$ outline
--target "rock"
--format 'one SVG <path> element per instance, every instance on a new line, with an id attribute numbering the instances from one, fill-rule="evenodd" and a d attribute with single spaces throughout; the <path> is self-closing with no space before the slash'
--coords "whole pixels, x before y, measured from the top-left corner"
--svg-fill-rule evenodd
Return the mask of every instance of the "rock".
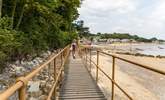
<path id="1" fill-rule="evenodd" d="M 42 95 L 37 99 L 40 100 L 46 100 L 47 98 L 47 96 L 46 95 Z"/>
<path id="2" fill-rule="evenodd" d="M 20 65 L 20 61 L 18 59 L 15 63 L 16 65 Z"/>
<path id="3" fill-rule="evenodd" d="M 39 65 L 39 63 L 35 58 L 33 61 L 33 66 L 35 66 Z"/>
<path id="4" fill-rule="evenodd" d="M 33 67 L 33 62 L 31 61 L 29 62 L 27 62 L 26 65 L 24 65 L 27 69 L 31 70 Z"/>
<path id="5" fill-rule="evenodd" d="M 51 51 L 47 51 L 48 55 L 52 54 L 51 53 Z"/>
<path id="6" fill-rule="evenodd" d="M 0 85 L 0 91 L 3 90 L 3 86 L 5 85 L 1 84 Z"/>
<path id="7" fill-rule="evenodd" d="M 15 64 L 10 65 L 11 68 L 14 69 L 17 67 Z"/>
<path id="8" fill-rule="evenodd" d="M 51 91 L 47 88 L 43 88 L 43 92 L 46 94 L 48 94 L 49 91 Z"/>
<path id="9" fill-rule="evenodd" d="M 6 84 L 8 84 L 7 81 L 3 80 L 0 80 L 0 91 L 2 91 L 6 89 L 7 88 Z"/>
<path id="10" fill-rule="evenodd" d="M 29 72 L 33 69 L 38 65 L 40 64 L 47 59 L 48 56 L 52 53 L 51 51 L 47 51 L 47 52 L 42 54 L 40 57 L 36 57 L 36 58 L 32 60 L 32 57 L 30 61 L 28 60 L 29 61 L 22 60 L 21 63 L 18 59 L 14 64 L 8 64 L 8 67 L 5 68 L 2 74 L 0 74 L 0 91 L 1 91 L 7 88 L 12 84 L 15 82 L 16 77 L 21 76 L 28 72 Z M 28 91 L 28 100 L 45 100 L 47 96 L 46 96 L 47 94 L 50 90 L 52 86 L 53 85 L 49 85 L 52 84 L 53 78 L 54 77 L 48 76 L 48 67 L 44 69 L 43 69 L 40 74 L 36 76 L 36 77 L 32 79 L 34 81 L 30 81 L 28 84 L 27 93 Z M 14 100 L 16 99 L 12 99 L 10 100 Z M 49 81 L 51 82 L 46 82 Z M 42 94 L 45 93 L 44 95 Z"/>
<path id="11" fill-rule="evenodd" d="M 48 54 L 46 53 L 44 53 L 40 56 L 43 58 L 47 58 L 48 56 Z"/>
<path id="12" fill-rule="evenodd" d="M 28 100 L 39 100 L 36 98 L 32 97 Z"/>
<path id="13" fill-rule="evenodd" d="M 47 87 L 48 90 L 49 88 L 49 92 L 51 90 L 52 86 L 53 85 L 49 84 L 45 87 Z"/>
<path id="14" fill-rule="evenodd" d="M 30 81 L 28 84 L 29 87 L 28 92 L 39 92 L 40 81 L 39 83 L 39 81 L 35 82 Z"/>
<path id="15" fill-rule="evenodd" d="M 34 58 L 33 57 L 29 55 L 27 55 L 27 60 L 30 61 Z"/>
<path id="16" fill-rule="evenodd" d="M 16 92 L 16 93 L 11 96 L 10 96 L 8 100 L 17 100 L 18 98 L 18 92 Z"/>
<path id="17" fill-rule="evenodd" d="M 46 81 L 39 81 L 41 82 L 40 85 L 40 89 L 47 87 L 46 86 Z"/>
<path id="18" fill-rule="evenodd" d="M 41 89 L 40 88 L 40 83 L 42 82 L 38 81 L 36 82 L 30 81 L 28 84 L 29 87 L 28 92 L 31 98 L 32 97 L 37 98 L 42 95 L 43 93 Z M 39 99 L 37 99 L 37 100 L 38 100 Z"/>
<path id="19" fill-rule="evenodd" d="M 39 64 L 43 62 L 43 60 L 39 58 L 37 59 L 36 59 L 38 63 Z"/>
<path id="20" fill-rule="evenodd" d="M 37 91 L 39 92 L 32 92 L 28 93 L 30 94 L 30 98 L 31 97 L 37 98 L 42 95 L 42 91 Z"/>
<path id="21" fill-rule="evenodd" d="M 22 60 L 21 63 L 21 65 L 23 65 L 27 62 L 23 60 Z"/>
<path id="22" fill-rule="evenodd" d="M 25 68 L 18 66 L 19 67 L 15 67 L 15 72 L 16 76 L 19 76 L 24 74 L 25 70 Z"/>

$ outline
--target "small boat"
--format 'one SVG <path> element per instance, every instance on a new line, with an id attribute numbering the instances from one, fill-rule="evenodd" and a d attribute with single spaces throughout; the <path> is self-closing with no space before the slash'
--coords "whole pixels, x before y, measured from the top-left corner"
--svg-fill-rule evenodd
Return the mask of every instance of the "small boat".
<path id="1" fill-rule="evenodd" d="M 159 46 L 157 47 L 160 49 L 165 49 Z"/>
<path id="2" fill-rule="evenodd" d="M 145 51 L 143 49 L 135 48 L 135 50 L 141 51 Z"/>

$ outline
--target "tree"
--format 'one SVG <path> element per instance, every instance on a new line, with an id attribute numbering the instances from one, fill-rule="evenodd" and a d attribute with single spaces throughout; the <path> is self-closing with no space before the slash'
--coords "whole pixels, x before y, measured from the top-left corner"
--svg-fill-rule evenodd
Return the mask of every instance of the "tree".
<path id="1" fill-rule="evenodd" d="M 99 32 L 96 34 L 99 36 L 102 34 Z"/>
<path id="2" fill-rule="evenodd" d="M 3 0 L 0 0 L 0 17 L 1 19 L 2 12 Z"/>
<path id="3" fill-rule="evenodd" d="M 76 28 L 74 23 L 73 23 L 77 18 L 79 14 L 77 9 L 80 5 L 81 1 L 79 0 L 3 0 L 3 9 L 2 9 L 2 4 L 0 4 L 0 8 L 2 12 L 2 18 L 0 18 L 0 60 L 3 62 L 0 62 L 0 66 L 4 65 L 8 62 L 17 60 L 21 60 L 23 58 L 27 58 L 27 55 L 32 55 L 30 56 L 34 57 L 47 50 L 53 50 L 59 48 L 61 48 L 65 46 L 71 42 L 73 38 L 77 38 Z M 88 30 L 86 27 L 86 32 L 88 32 Z"/>
<path id="4" fill-rule="evenodd" d="M 154 37 L 149 40 L 153 41 L 155 41 L 159 40 L 155 37 Z"/>
<path id="5" fill-rule="evenodd" d="M 25 6 L 29 6 L 26 4 L 26 0 L 22 0 L 22 4 L 23 2 L 21 11 L 20 16 L 16 25 L 16 28 L 15 28 L 17 31 L 21 23 L 23 16 L 25 8 Z"/>
<path id="6" fill-rule="evenodd" d="M 80 21 L 77 21 L 76 25 L 76 29 L 77 29 L 80 37 L 86 36 L 86 37 L 90 35 L 89 27 L 85 27 L 84 25 L 84 21 L 82 20 L 78 20 Z"/>

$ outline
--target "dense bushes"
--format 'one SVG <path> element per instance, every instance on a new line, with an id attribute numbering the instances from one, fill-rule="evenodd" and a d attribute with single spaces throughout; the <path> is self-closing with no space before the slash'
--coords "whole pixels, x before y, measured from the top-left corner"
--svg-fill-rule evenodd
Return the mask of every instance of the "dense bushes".
<path id="1" fill-rule="evenodd" d="M 72 40 L 78 36 L 75 29 L 73 24 L 71 23 L 78 17 L 78 13 L 77 9 L 80 5 L 80 0 L 32 0 L 27 2 L 26 0 L 3 0 L 3 4 L 2 9 L 2 16 L 0 19 L 0 68 L 2 69 L 4 65 L 5 67 L 7 62 L 18 60 L 21 60 L 22 58 L 26 58 L 30 55 L 31 56 L 35 56 L 47 50 L 52 50 L 63 47 L 68 44 L 71 43 Z"/>

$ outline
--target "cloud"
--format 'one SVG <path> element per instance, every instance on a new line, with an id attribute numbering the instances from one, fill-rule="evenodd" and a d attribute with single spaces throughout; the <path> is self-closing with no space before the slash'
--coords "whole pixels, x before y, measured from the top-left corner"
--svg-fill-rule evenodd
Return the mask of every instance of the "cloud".
<path id="1" fill-rule="evenodd" d="M 85 21 L 85 25 L 89 27 L 90 27 L 91 32 L 95 33 L 98 32 L 108 32 L 106 33 L 115 32 L 127 32 L 150 38 L 156 36 L 159 38 L 165 39 L 165 12 L 164 14 L 165 6 L 165 0 L 84 0 L 84 1 L 81 8 L 79 9 L 80 17 L 79 19 L 81 19 Z"/>
<path id="2" fill-rule="evenodd" d="M 91 10 L 107 11 L 111 10 L 120 11 L 118 12 L 122 11 L 120 12 L 124 11 L 125 12 L 134 10 L 134 6 L 131 4 L 134 3 L 130 0 L 86 0 L 84 3 L 84 5 L 87 5 L 85 6 Z M 123 10 L 124 7 L 125 10 Z"/>

